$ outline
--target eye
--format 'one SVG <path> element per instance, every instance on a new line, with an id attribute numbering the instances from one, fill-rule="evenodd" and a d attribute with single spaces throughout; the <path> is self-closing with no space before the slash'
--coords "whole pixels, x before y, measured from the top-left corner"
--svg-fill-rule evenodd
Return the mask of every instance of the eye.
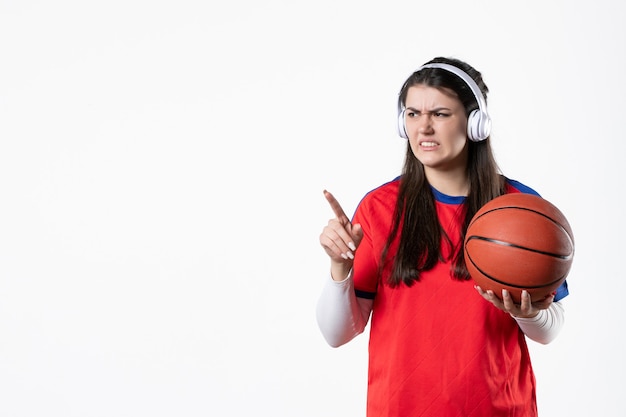
<path id="1" fill-rule="evenodd" d="M 418 116 L 418 113 L 416 111 L 410 110 L 406 110 L 406 117 L 410 118 L 414 118 Z"/>
<path id="2" fill-rule="evenodd" d="M 449 117 L 450 115 L 450 114 L 442 112 L 435 112 L 434 115 L 435 117 L 442 118 Z"/>

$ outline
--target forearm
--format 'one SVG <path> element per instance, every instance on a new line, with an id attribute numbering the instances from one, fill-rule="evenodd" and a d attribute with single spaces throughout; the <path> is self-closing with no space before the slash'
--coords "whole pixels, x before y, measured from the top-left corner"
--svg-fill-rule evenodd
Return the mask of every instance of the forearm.
<path id="1" fill-rule="evenodd" d="M 519 326 L 526 336 L 532 340 L 542 344 L 547 344 L 554 340 L 560 332 L 564 324 L 564 308 L 562 302 L 558 301 L 552 303 L 546 310 L 540 310 L 538 315 L 532 318 L 524 318 L 514 317 Z"/>
<path id="2" fill-rule="evenodd" d="M 318 300 L 316 311 L 316 316 L 319 327 L 328 344 L 334 347 L 340 346 L 350 341 L 364 330 L 369 318 L 374 300 L 365 299 L 356 297 L 351 274 L 348 277 L 342 281 L 334 281 L 329 277 Z"/>

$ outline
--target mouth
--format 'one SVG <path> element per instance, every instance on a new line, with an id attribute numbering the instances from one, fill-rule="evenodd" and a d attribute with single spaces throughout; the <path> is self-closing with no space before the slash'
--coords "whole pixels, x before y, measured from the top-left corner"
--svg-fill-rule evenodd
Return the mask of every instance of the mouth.
<path id="1" fill-rule="evenodd" d="M 420 143 L 419 141 L 419 146 L 426 149 L 431 149 L 437 147 L 439 144 L 437 142 L 433 141 L 421 141 Z"/>

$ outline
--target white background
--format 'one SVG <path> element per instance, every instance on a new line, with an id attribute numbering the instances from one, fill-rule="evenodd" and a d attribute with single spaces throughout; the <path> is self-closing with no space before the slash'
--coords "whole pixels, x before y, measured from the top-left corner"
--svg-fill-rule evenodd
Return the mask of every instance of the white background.
<path id="1" fill-rule="evenodd" d="M 406 144 L 395 133 L 397 90 L 417 66 L 438 55 L 462 58 L 481 71 L 491 91 L 489 100 L 496 156 L 504 173 L 533 187 L 565 213 L 576 235 L 576 254 L 570 277 L 566 328 L 550 346 L 531 343 L 541 416 L 625 416 L 623 295 L 626 291 L 623 265 L 625 228 L 621 193 L 624 180 L 624 110 L 626 106 L 624 6 L 617 0 L 504 2 L 500 1 L 243 1 L 157 0 L 69 1 L 0 0 L 0 417 L 42 416 L 364 416 L 368 338 L 365 334 L 337 350 L 326 346 L 315 322 L 315 304 L 329 265 L 317 238 L 332 213 L 321 193 L 327 187 L 351 213 L 364 193 L 399 174 Z"/>

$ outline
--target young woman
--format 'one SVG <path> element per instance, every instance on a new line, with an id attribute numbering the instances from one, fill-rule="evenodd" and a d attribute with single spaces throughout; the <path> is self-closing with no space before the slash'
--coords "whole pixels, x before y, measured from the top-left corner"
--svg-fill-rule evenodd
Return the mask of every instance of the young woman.
<path id="1" fill-rule="evenodd" d="M 317 320 L 322 333 L 331 346 L 336 347 L 346 343 L 362 332 L 370 319 L 367 417 L 392 416 L 532 417 L 537 415 L 535 379 L 525 337 L 545 344 L 554 339 L 563 325 L 564 315 L 561 299 L 568 294 L 567 282 L 547 299 L 534 300 L 524 291 L 520 304 L 515 304 L 509 293 L 495 294 L 475 286 L 464 263 L 462 243 L 469 221 L 481 206 L 499 195 L 520 192 L 537 194 L 534 190 L 501 174 L 495 161 L 489 139 L 491 124 L 486 105 L 487 87 L 478 71 L 461 60 L 439 57 L 427 63 L 408 78 L 400 91 L 398 110 L 400 135 L 407 139 L 407 151 L 401 176 L 367 193 L 359 204 L 351 221 L 331 193 L 324 193 L 336 216 L 328 222 L 320 236 L 320 243 L 330 258 L 330 274 L 317 305 Z"/>

